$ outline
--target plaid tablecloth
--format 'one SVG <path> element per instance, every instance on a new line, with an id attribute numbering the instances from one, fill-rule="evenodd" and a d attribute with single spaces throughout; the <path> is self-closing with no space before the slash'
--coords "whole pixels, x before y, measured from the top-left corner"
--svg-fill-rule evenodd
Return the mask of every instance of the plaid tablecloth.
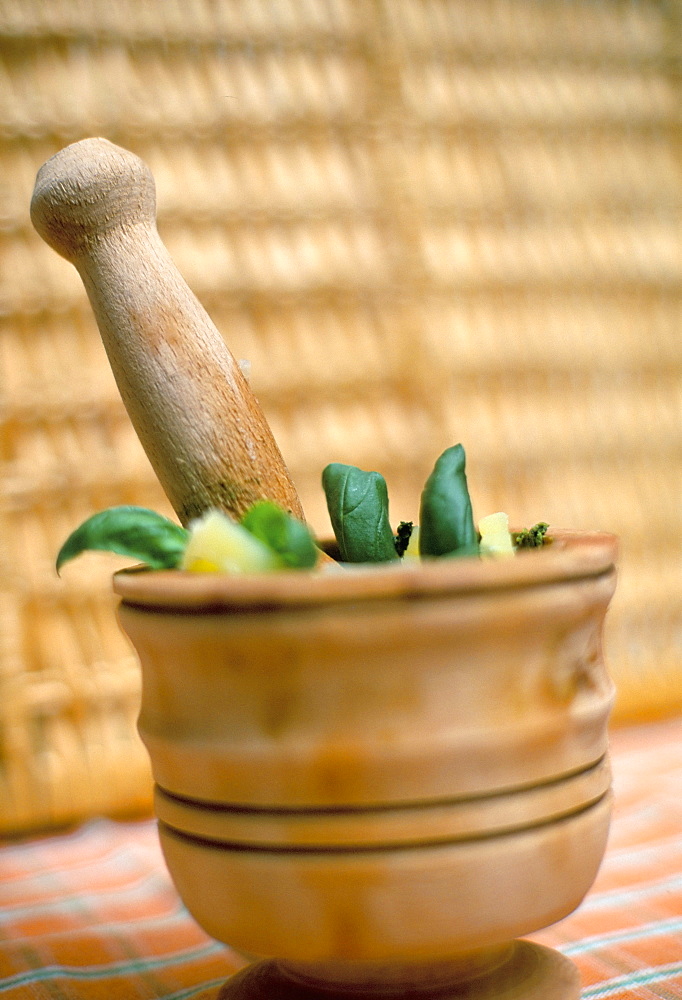
<path id="1" fill-rule="evenodd" d="M 179 901 L 163 863 L 153 822 L 117 823 L 100 819 L 64 835 L 5 843 L 0 849 L 0 1000 L 149 1000 L 214 1000 L 223 981 L 240 966 L 240 959 L 227 948 L 212 941 L 196 926 Z M 534 938 L 559 949 L 576 961 L 582 976 L 584 999 L 682 1000 L 682 721 L 674 720 L 614 732 L 612 742 L 616 807 L 607 854 L 596 884 L 578 912 Z"/>

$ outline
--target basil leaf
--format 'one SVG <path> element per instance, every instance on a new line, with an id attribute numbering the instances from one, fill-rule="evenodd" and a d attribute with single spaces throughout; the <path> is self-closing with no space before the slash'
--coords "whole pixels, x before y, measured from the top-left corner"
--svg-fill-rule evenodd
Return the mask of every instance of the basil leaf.
<path id="1" fill-rule="evenodd" d="M 422 493 L 420 512 L 420 554 L 428 556 L 459 555 L 475 554 L 478 550 L 478 538 L 473 518 L 472 507 L 467 484 L 465 467 L 466 463 L 464 448 L 459 444 L 448 449 L 439 457 Z"/>
<path id="2" fill-rule="evenodd" d="M 365 472 L 355 467 L 333 462 L 324 469 L 322 478 L 329 514 L 340 551 L 342 561 L 355 563 L 362 562 L 382 562 L 399 558 L 395 547 L 393 533 L 389 522 L 387 485 L 382 475 L 376 472 Z"/>
<path id="3" fill-rule="evenodd" d="M 159 514 L 146 508 L 131 506 L 120 506 L 107 509 L 90 517 L 71 534 L 62 547 L 57 557 L 56 566 L 58 572 L 65 563 L 87 550 L 102 550 L 132 557 L 145 563 L 154 569 L 175 568 L 179 563 L 190 535 L 187 530 Z"/>
<path id="4" fill-rule="evenodd" d="M 258 501 L 244 515 L 240 524 L 273 551 L 282 566 L 292 568 L 302 568 L 311 567 L 316 564 L 319 553 L 313 537 L 305 524 L 271 501 Z"/>

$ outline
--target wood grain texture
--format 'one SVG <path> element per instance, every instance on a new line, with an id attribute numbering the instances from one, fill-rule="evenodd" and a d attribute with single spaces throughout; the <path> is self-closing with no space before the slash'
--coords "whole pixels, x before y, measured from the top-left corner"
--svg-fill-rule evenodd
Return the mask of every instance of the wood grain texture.
<path id="1" fill-rule="evenodd" d="M 177 270 L 156 229 L 155 185 L 150 171 L 139 157 L 103 139 L 93 138 L 69 145 L 46 162 L 38 174 L 31 206 L 32 223 L 47 243 L 76 267 L 85 285 L 122 398 L 159 481 L 184 525 L 212 506 L 239 516 L 258 499 L 269 498 L 303 519 L 301 504 L 264 415 L 222 337 Z"/>

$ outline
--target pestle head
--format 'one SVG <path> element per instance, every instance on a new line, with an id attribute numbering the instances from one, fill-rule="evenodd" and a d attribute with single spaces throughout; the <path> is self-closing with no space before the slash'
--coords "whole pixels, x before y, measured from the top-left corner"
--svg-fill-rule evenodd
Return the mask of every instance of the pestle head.
<path id="1" fill-rule="evenodd" d="M 34 227 L 49 246 L 72 263 L 87 252 L 108 232 L 120 226 L 155 225 L 156 201 L 154 178 L 146 164 L 134 154 L 102 138 L 90 138 L 69 145 L 45 162 L 38 172 L 31 204 L 31 217 Z"/>

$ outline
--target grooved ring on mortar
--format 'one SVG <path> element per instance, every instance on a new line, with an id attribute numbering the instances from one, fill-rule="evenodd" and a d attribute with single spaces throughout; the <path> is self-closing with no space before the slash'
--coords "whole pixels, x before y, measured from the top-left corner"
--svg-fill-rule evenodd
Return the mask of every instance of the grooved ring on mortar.
<path id="1" fill-rule="evenodd" d="M 569 816 L 597 802 L 609 790 L 611 775 L 608 757 L 604 757 L 585 769 L 539 785 L 492 794 L 431 803 L 427 802 L 369 808 L 283 809 L 256 808 L 201 802 L 174 795 L 158 786 L 155 790 L 155 807 L 158 818 L 167 827 L 192 837 L 244 847 L 283 849 L 336 849 L 419 843 L 449 842 L 510 833 Z"/>

